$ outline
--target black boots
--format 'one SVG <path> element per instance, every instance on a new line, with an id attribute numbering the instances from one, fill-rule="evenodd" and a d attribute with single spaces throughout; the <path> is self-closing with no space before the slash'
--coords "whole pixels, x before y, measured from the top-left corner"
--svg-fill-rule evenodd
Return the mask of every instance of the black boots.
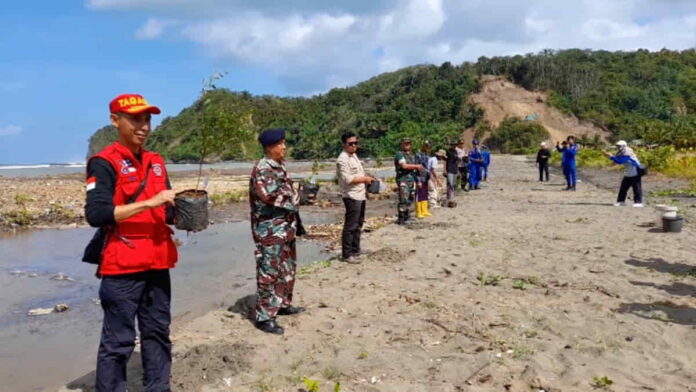
<path id="1" fill-rule="evenodd" d="M 398 211 L 398 217 L 397 224 L 401 225 L 405 225 L 408 223 L 409 219 L 409 211 Z"/>
<path id="2" fill-rule="evenodd" d="M 301 307 L 300 307 L 288 306 L 290 307 L 282 308 L 280 309 L 277 314 L 282 316 L 289 315 L 293 315 L 301 313 L 305 311 L 305 308 Z"/>
<path id="3" fill-rule="evenodd" d="M 255 321 L 255 327 L 260 330 L 267 333 L 282 335 L 284 332 L 284 328 L 278 325 L 274 319 L 263 321 Z"/>

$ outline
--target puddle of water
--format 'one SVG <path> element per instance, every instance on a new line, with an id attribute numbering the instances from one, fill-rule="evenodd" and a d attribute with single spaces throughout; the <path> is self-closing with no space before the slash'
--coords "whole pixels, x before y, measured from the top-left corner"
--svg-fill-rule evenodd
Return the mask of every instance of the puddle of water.
<path id="1" fill-rule="evenodd" d="M 71 229 L 67 230 L 45 230 L 0 237 L 0 377 L 3 389 L 15 391 L 55 391 L 62 385 L 93 369 L 95 361 L 101 327 L 101 308 L 93 300 L 98 298 L 99 281 L 94 276 L 95 266 L 80 262 L 84 246 L 92 236 L 94 229 Z M 248 221 L 210 226 L 206 231 L 188 236 L 183 231 L 176 234 L 183 244 L 180 248 L 180 260 L 172 273 L 174 328 L 180 323 L 219 307 L 228 306 L 255 290 L 254 247 Z M 298 260 L 300 264 L 328 258 L 319 243 L 300 241 L 298 245 Z M 58 303 L 66 303 L 71 307 L 68 312 L 37 316 L 26 316 L 28 309 L 40 307 L 52 307 Z M 55 280 L 50 278 L 61 272 L 73 280 Z M 325 221 L 325 217 L 308 215 L 308 220 Z"/>

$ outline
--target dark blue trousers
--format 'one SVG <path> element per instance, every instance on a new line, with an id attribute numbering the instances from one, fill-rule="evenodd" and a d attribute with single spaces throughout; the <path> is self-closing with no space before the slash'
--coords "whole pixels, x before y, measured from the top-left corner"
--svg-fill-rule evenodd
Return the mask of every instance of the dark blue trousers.
<path id="1" fill-rule="evenodd" d="M 575 164 L 563 163 L 562 165 L 563 173 L 567 183 L 568 188 L 574 188 L 576 185 L 577 177 Z"/>
<path id="2" fill-rule="evenodd" d="M 171 320 L 170 307 L 171 294 L 169 270 L 152 270 L 139 273 L 102 277 L 99 294 L 104 314 L 102 334 L 98 354 L 96 376 L 96 392 L 126 392 L 126 370 L 128 361 L 135 347 L 135 319 L 137 318 L 140 336 L 143 371 L 143 383 L 146 392 L 170 392 L 171 354 L 171 342 L 169 337 Z"/>

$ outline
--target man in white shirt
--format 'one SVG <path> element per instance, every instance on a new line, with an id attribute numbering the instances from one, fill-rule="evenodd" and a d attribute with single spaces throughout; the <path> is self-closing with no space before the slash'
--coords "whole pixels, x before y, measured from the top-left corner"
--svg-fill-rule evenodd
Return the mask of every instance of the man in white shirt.
<path id="1" fill-rule="evenodd" d="M 351 263 L 361 263 L 357 258 L 361 254 L 360 243 L 360 234 L 364 222 L 366 199 L 366 184 L 373 182 L 374 178 L 365 174 L 362 164 L 356 154 L 359 144 L 357 136 L 350 131 L 342 136 L 343 150 L 336 161 L 337 177 L 346 210 L 342 235 L 342 260 Z"/>

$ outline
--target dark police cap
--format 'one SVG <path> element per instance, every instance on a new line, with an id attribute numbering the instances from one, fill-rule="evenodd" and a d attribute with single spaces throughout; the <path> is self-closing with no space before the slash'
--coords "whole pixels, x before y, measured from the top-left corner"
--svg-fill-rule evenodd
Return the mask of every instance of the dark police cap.
<path id="1" fill-rule="evenodd" d="M 265 130 L 259 134 L 258 140 L 264 147 L 272 145 L 277 143 L 285 139 L 285 129 L 269 129 Z"/>

